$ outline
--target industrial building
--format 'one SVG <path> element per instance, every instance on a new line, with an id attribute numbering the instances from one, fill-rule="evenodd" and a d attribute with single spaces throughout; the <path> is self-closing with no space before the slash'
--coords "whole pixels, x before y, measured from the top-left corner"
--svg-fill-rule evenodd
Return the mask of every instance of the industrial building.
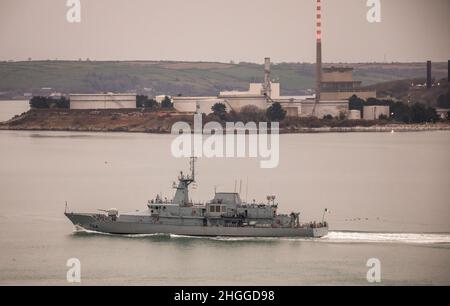
<path id="1" fill-rule="evenodd" d="M 363 119 L 371 121 L 380 119 L 381 116 L 388 118 L 390 117 L 390 107 L 388 106 L 364 106 L 363 109 Z"/>
<path id="2" fill-rule="evenodd" d="M 361 120 L 361 111 L 359 110 L 349 110 L 347 117 L 347 119 L 352 120 Z"/>
<path id="3" fill-rule="evenodd" d="M 341 73 L 335 71 L 328 73 L 328 69 L 324 71 L 324 87 L 327 89 L 322 93 L 323 97 L 317 104 L 314 96 L 281 96 L 281 83 L 274 83 L 270 81 L 270 58 L 265 58 L 264 83 L 250 83 L 248 91 L 222 91 L 216 96 L 194 97 L 173 97 L 174 106 L 177 111 L 189 113 L 194 113 L 196 112 L 209 114 L 213 111 L 211 109 L 214 104 L 219 103 L 225 104 L 228 110 L 240 111 L 245 106 L 252 105 L 264 110 L 275 102 L 279 102 L 287 111 L 289 116 L 300 116 L 305 117 L 314 115 L 320 118 L 329 115 L 336 117 L 342 113 L 346 114 L 348 111 L 348 98 L 355 94 L 360 94 L 371 95 L 371 93 L 361 91 L 357 88 L 360 82 L 353 81 L 352 76 L 351 69 L 346 68 L 346 72 L 342 77 Z M 350 88 L 348 84 L 352 84 Z"/>
<path id="4" fill-rule="evenodd" d="M 450 109 L 446 108 L 438 108 L 437 107 L 436 112 L 439 118 L 445 120 L 445 119 L 449 119 L 448 114 L 449 116 L 450 110 Z"/>
<path id="5" fill-rule="evenodd" d="M 226 91 L 220 92 L 217 96 L 199 97 L 173 97 L 174 108 L 179 112 L 194 113 L 198 112 L 208 114 L 212 112 L 211 108 L 214 104 L 219 103 L 225 104 L 228 110 L 240 111 L 245 106 L 252 105 L 264 110 L 277 101 L 287 110 L 288 116 L 304 116 L 302 117 L 314 116 L 320 118 L 329 115 L 337 117 L 343 114 L 347 115 L 349 110 L 349 104 L 348 100 L 351 96 L 356 95 L 361 98 L 366 99 L 372 97 L 376 97 L 376 91 L 361 90 L 361 82 L 353 80 L 353 68 L 345 67 L 338 68 L 334 67 L 322 69 L 322 40 L 321 17 L 321 0 L 317 0 L 316 23 L 316 92 L 315 96 L 282 96 L 280 90 L 280 84 L 271 82 L 270 77 L 270 58 L 265 58 L 264 71 L 264 79 L 263 83 L 250 83 L 248 91 Z"/>
<path id="6" fill-rule="evenodd" d="M 157 103 L 161 104 L 166 98 L 166 97 L 171 98 L 170 96 L 164 95 L 158 95 L 154 97 L 154 99 Z"/>
<path id="7" fill-rule="evenodd" d="M 353 78 L 353 68 L 349 67 L 330 67 L 328 68 L 324 68 L 323 70 L 321 86 L 321 100 L 347 100 L 354 95 L 355 95 L 362 99 L 366 100 L 369 98 L 376 98 L 376 90 L 366 90 L 361 88 L 361 81 L 355 81 Z"/>
<path id="8" fill-rule="evenodd" d="M 70 94 L 70 109 L 129 109 L 136 108 L 136 94 L 122 94 L 106 93 L 104 94 Z"/>

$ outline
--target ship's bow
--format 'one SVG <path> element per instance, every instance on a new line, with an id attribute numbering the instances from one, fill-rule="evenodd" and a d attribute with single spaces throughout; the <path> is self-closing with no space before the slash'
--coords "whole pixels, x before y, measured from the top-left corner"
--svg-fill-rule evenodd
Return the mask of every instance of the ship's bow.
<path id="1" fill-rule="evenodd" d="M 74 226 L 81 226 L 81 227 L 86 229 L 90 229 L 92 224 L 96 221 L 93 215 L 92 214 L 74 213 L 65 213 L 65 216 L 72 222 Z"/>

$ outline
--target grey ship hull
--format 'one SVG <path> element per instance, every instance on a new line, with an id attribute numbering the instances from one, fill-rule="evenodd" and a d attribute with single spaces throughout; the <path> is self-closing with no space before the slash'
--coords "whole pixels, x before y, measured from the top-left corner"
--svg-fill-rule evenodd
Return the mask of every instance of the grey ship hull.
<path id="1" fill-rule="evenodd" d="M 309 227 L 299 227 L 295 228 L 287 227 L 270 227 L 266 228 L 256 227 L 236 227 L 214 226 L 182 225 L 166 225 L 147 222 L 126 222 L 118 220 L 116 221 L 107 220 L 103 221 L 98 221 L 93 214 L 66 213 L 67 218 L 76 226 L 79 226 L 87 230 L 91 230 L 104 233 L 117 234 L 170 234 L 190 236 L 221 237 L 304 237 L 319 238 L 328 235 L 328 227 L 315 228 Z"/>

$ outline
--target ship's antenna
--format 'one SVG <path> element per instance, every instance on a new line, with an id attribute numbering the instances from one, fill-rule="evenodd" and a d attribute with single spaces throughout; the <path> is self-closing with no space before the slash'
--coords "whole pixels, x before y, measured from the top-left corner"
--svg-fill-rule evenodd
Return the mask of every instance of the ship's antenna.
<path id="1" fill-rule="evenodd" d="M 242 191 L 242 179 L 240 179 L 239 195 L 241 195 Z"/>
<path id="2" fill-rule="evenodd" d="M 237 188 L 237 180 L 235 180 L 234 185 L 234 191 L 236 194 Z"/>
<path id="3" fill-rule="evenodd" d="M 194 156 L 193 156 L 189 159 L 191 159 L 190 162 L 191 173 L 191 177 L 192 181 L 195 181 L 195 163 L 197 158 Z"/>

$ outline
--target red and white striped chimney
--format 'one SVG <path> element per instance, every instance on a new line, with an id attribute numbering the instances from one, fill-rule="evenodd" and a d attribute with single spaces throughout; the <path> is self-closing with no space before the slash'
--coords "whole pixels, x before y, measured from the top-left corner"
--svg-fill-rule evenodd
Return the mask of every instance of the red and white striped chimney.
<path id="1" fill-rule="evenodd" d="M 321 0 L 316 0 L 316 56 L 316 103 L 320 102 L 321 89 L 322 77 L 322 44 L 321 46 L 322 38 L 322 15 Z"/>
<path id="2" fill-rule="evenodd" d="M 321 26 L 321 0 L 315 0 L 317 1 L 316 14 L 316 26 L 317 42 L 321 42 L 322 31 Z"/>

